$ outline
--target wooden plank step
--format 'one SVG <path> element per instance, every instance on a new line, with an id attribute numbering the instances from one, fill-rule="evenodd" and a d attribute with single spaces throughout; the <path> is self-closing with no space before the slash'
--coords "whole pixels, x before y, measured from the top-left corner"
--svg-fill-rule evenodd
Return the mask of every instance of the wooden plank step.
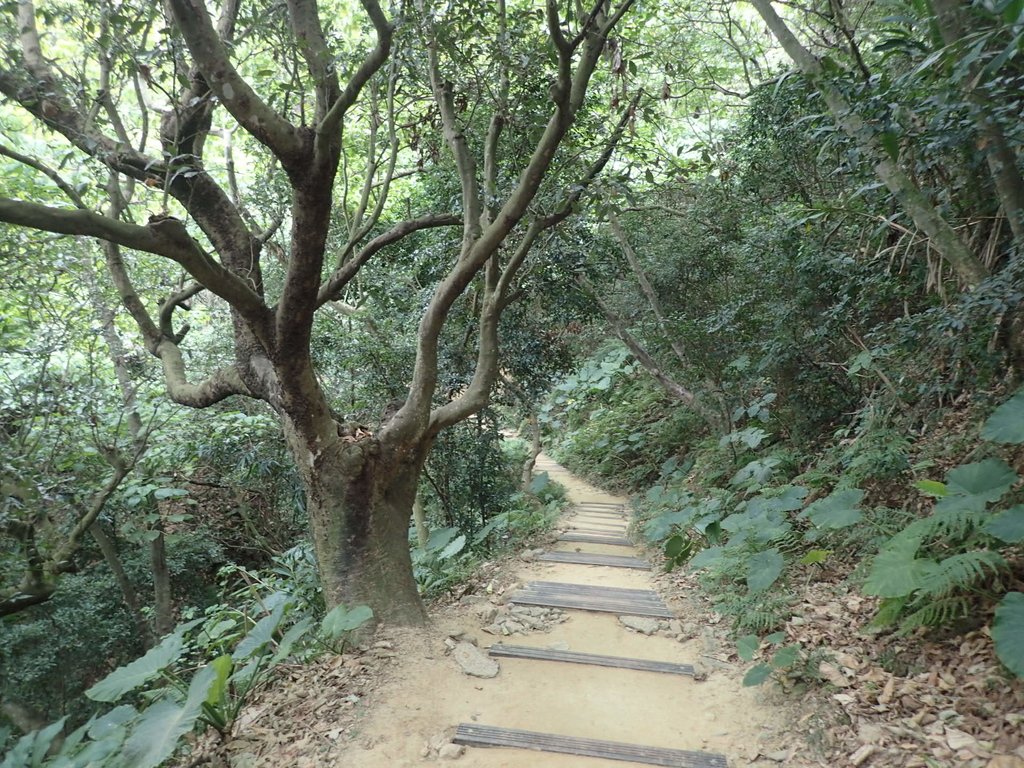
<path id="1" fill-rule="evenodd" d="M 616 535 L 622 536 L 626 533 L 625 529 L 599 529 L 586 527 L 570 526 L 563 532 L 594 536 L 609 536 L 616 537 Z"/>
<path id="2" fill-rule="evenodd" d="M 581 514 L 592 515 L 596 517 L 611 518 L 618 518 L 623 519 L 628 516 L 622 511 L 603 510 L 581 507 L 575 507 L 571 510 L 575 514 Z"/>
<path id="3" fill-rule="evenodd" d="M 625 597 L 633 599 L 655 601 L 661 604 L 661 599 L 657 592 L 651 589 L 644 589 L 620 587 L 612 587 L 587 584 L 579 584 L 571 582 L 541 581 L 529 581 L 524 588 L 568 593 L 573 594 L 586 594 Z"/>
<path id="4" fill-rule="evenodd" d="M 704 752 L 671 749 L 529 731 L 468 723 L 460 723 L 457 728 L 453 743 L 479 747 L 506 747 L 623 761 L 673 768 L 729 768 L 724 755 Z"/>
<path id="5" fill-rule="evenodd" d="M 644 570 L 651 570 L 650 564 L 639 558 L 628 556 L 612 555 L 592 553 L 555 551 L 551 551 L 538 556 L 537 560 L 544 561 L 574 564 L 593 565 L 628 568 Z"/>
<path id="6" fill-rule="evenodd" d="M 614 668 L 691 676 L 694 674 L 694 666 L 687 664 L 567 651 L 554 650 L 525 646 L 508 645 L 497 642 L 489 650 L 489 656 L 534 660 L 554 661 L 592 665 Z"/>
<path id="7" fill-rule="evenodd" d="M 638 590 L 545 582 L 531 582 L 510 596 L 509 601 L 518 604 L 574 609 L 618 614 L 670 618 L 675 617 L 657 594 L 650 590 Z"/>
<path id="8" fill-rule="evenodd" d="M 634 546 L 631 541 L 623 537 L 617 537 L 598 535 L 574 533 L 563 533 L 557 540 L 562 541 L 603 544 L 632 547 Z"/>

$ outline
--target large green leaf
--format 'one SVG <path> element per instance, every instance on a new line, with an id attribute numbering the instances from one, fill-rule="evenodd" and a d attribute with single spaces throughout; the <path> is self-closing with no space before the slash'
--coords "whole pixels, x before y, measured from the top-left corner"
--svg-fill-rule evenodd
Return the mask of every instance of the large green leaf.
<path id="1" fill-rule="evenodd" d="M 350 609 L 340 604 L 323 617 L 321 626 L 323 633 L 333 640 L 337 640 L 345 634 L 360 628 L 373 618 L 373 611 L 366 605 L 355 606 Z"/>
<path id="2" fill-rule="evenodd" d="M 307 616 L 301 619 L 292 626 L 283 636 L 279 642 L 277 649 L 272 659 L 271 663 L 276 664 L 288 657 L 293 647 L 308 631 L 313 621 L 312 617 Z"/>
<path id="3" fill-rule="evenodd" d="M 230 655 L 223 654 L 212 661 L 209 665 L 215 672 L 214 679 L 209 689 L 205 703 L 215 709 L 221 707 L 227 699 L 228 687 L 228 681 L 235 665 Z"/>
<path id="4" fill-rule="evenodd" d="M 183 651 L 184 643 L 181 634 L 177 632 L 165 637 L 160 643 L 138 659 L 113 671 L 106 677 L 94 685 L 85 692 L 87 697 L 95 701 L 106 702 L 114 702 L 125 694 L 137 688 L 155 677 L 179 658 Z"/>
<path id="5" fill-rule="evenodd" d="M 437 559 L 440 561 L 445 560 L 462 551 L 466 545 L 466 535 L 459 535 L 445 546 L 437 555 Z"/>
<path id="6" fill-rule="evenodd" d="M 277 629 L 283 617 L 284 603 L 279 603 L 270 614 L 260 619 L 239 643 L 232 654 L 232 659 L 237 662 L 247 659 L 261 650 L 272 641 L 274 633 Z"/>
<path id="7" fill-rule="evenodd" d="M 752 661 L 760 647 L 761 641 L 757 635 L 747 635 L 737 639 L 737 653 L 742 660 L 747 661 Z"/>
<path id="8" fill-rule="evenodd" d="M 694 515 L 695 508 L 687 507 L 681 510 L 666 513 L 653 518 L 647 522 L 644 528 L 645 537 L 652 542 L 659 541 L 664 538 L 677 526 L 684 526 L 690 523 Z"/>
<path id="9" fill-rule="evenodd" d="M 447 546 L 449 543 L 459 535 L 458 529 L 451 527 L 434 529 L 430 534 L 425 549 L 429 552 L 440 550 Z"/>
<path id="10" fill-rule="evenodd" d="M 779 549 L 773 548 L 754 554 L 748 561 L 747 585 L 751 592 L 763 591 L 773 584 L 780 576 L 784 566 L 784 559 Z"/>
<path id="11" fill-rule="evenodd" d="M 1024 678 L 1024 592 L 1010 592 L 1005 595 L 996 609 L 991 632 L 996 653 L 1001 662 L 1017 677 Z"/>
<path id="12" fill-rule="evenodd" d="M 989 418 L 982 429 L 981 435 L 984 439 L 999 443 L 1012 444 L 1019 444 L 1024 443 L 1024 387 L 1012 397 L 996 409 Z"/>
<path id="13" fill-rule="evenodd" d="M 111 710 L 91 723 L 88 732 L 89 738 L 94 741 L 99 741 L 109 737 L 113 734 L 124 732 L 126 724 L 138 717 L 138 712 L 131 705 L 121 705 Z"/>
<path id="14" fill-rule="evenodd" d="M 202 712 L 202 706 L 216 680 L 217 672 L 211 664 L 197 671 L 191 682 L 185 702 L 182 706 L 167 698 L 159 700 L 144 711 L 132 733 L 125 744 L 123 757 L 126 768 L 156 768 L 174 753 L 182 736 L 191 731 Z"/>
<path id="15" fill-rule="evenodd" d="M 934 570 L 936 564 L 930 560 L 917 558 L 916 555 L 920 542 L 914 539 L 903 539 L 896 537 L 873 560 L 870 572 L 864 588 L 866 594 L 887 598 L 897 598 L 909 595 L 919 588 L 923 579 Z"/>
<path id="16" fill-rule="evenodd" d="M 57 735 L 62 732 L 67 717 L 65 716 L 41 729 L 36 732 L 36 737 L 33 747 L 31 762 L 31 766 L 41 766 Z"/>
<path id="17" fill-rule="evenodd" d="M 696 569 L 710 567 L 716 565 L 724 559 L 724 548 L 719 546 L 714 546 L 703 550 L 689 561 L 689 567 Z"/>
<path id="18" fill-rule="evenodd" d="M 1024 505 L 1016 505 L 996 515 L 986 522 L 983 528 L 985 532 L 1009 544 L 1015 544 L 1024 541 Z"/>
<path id="19" fill-rule="evenodd" d="M 801 516 L 808 518 L 817 528 L 834 529 L 840 529 L 856 524 L 862 518 L 862 514 L 857 507 L 864 497 L 864 491 L 859 489 L 843 489 L 834 492 L 828 496 L 812 503 L 805 509 Z"/>
<path id="20" fill-rule="evenodd" d="M 937 481 L 929 480 L 921 480 L 914 483 L 916 488 L 926 494 L 937 498 L 941 498 L 947 496 L 948 490 L 945 484 Z"/>
<path id="21" fill-rule="evenodd" d="M 947 479 L 949 492 L 969 496 L 978 496 L 990 502 L 1000 498 L 1018 479 L 1017 474 L 1002 460 L 990 458 L 982 461 L 957 467 L 949 472 Z"/>
<path id="22" fill-rule="evenodd" d="M 769 665 L 761 663 L 756 665 L 747 671 L 743 679 L 742 684 L 747 687 L 760 685 L 771 676 L 773 670 Z"/>

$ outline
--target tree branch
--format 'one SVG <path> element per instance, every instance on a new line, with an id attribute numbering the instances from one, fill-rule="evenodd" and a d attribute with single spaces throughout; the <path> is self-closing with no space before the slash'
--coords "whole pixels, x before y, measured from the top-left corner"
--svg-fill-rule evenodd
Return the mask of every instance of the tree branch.
<path id="1" fill-rule="evenodd" d="M 361 90 L 369 80 L 381 67 L 389 55 L 393 36 L 394 27 L 387 19 L 377 0 L 360 0 L 374 27 L 377 35 L 377 44 L 366 57 L 350 81 L 321 120 L 316 129 L 318 137 L 328 135 L 337 131 L 346 112 L 355 102 Z"/>
<path id="2" fill-rule="evenodd" d="M 360 250 L 357 255 L 337 268 L 319 290 L 316 303 L 317 307 L 336 299 L 341 291 L 355 276 L 364 264 L 374 255 L 387 246 L 399 241 L 410 234 L 424 229 L 458 225 L 461 219 L 453 214 L 430 214 L 419 218 L 404 221 L 373 239 Z"/>
<path id="3" fill-rule="evenodd" d="M 214 293 L 227 301 L 244 316 L 263 322 L 268 310 L 259 295 L 254 292 L 239 278 L 206 254 L 189 235 L 182 222 L 171 217 L 152 217 L 148 225 L 140 226 L 115 220 L 90 211 L 59 209 L 8 198 L 0 198 L 0 221 L 54 233 L 81 236 L 88 236 L 111 241 L 123 246 L 165 257 L 181 265 L 197 280 Z"/>
<path id="4" fill-rule="evenodd" d="M 302 142 L 295 127 L 264 103 L 231 63 L 227 52 L 213 25 L 204 0 L 166 0 L 173 18 L 208 85 L 231 114 L 249 133 L 266 146 L 287 165 L 286 160 L 291 160 L 301 153 Z"/>
<path id="5" fill-rule="evenodd" d="M 474 205 L 473 214 L 465 210 L 463 253 L 459 261 L 438 285 L 421 319 L 418 330 L 416 361 L 406 403 L 387 426 L 389 431 L 412 435 L 425 428 L 433 429 L 450 418 L 443 414 L 431 415 L 430 405 L 437 382 L 439 337 L 451 307 L 483 267 L 497 252 L 536 196 L 542 182 L 552 163 L 558 147 L 571 126 L 577 111 L 582 104 L 592 75 L 613 25 L 600 16 L 589 31 L 574 74 L 566 74 L 564 64 L 571 61 L 569 56 L 559 49 L 560 75 L 552 94 L 555 108 L 513 192 L 501 207 L 494 219 L 477 237 L 472 237 L 479 229 L 479 204 L 472 161 L 467 148 L 459 169 L 463 184 L 463 197 Z M 455 130 L 450 89 L 440 82 L 435 40 L 428 48 L 432 79 L 442 111 L 442 121 L 453 148 L 466 147 L 465 137 Z M 480 359 L 489 359 L 485 334 L 489 332 L 482 314 Z M 495 330 L 501 307 L 495 298 L 484 302 L 484 313 L 494 311 Z M 623 14 L 634 0 L 625 0 L 620 10 Z M 477 370 L 482 380 L 493 373 Z M 549 22 L 553 4 L 553 0 L 548 4 Z M 472 200 L 467 197 L 467 188 L 473 191 Z M 472 179 L 465 178 L 472 169 Z"/>

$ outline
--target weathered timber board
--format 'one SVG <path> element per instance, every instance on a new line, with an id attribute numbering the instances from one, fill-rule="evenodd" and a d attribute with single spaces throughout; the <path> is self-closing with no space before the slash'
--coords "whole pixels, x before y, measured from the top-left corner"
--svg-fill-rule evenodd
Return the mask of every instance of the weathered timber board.
<path id="1" fill-rule="evenodd" d="M 691 676 L 695 673 L 693 665 L 660 661 L 547 649 L 524 646 L 509 645 L 498 643 L 489 648 L 489 656 L 583 664 L 614 668 Z"/>
<path id="2" fill-rule="evenodd" d="M 509 597 L 511 603 L 582 610 L 630 615 L 670 618 L 674 616 L 656 593 L 650 590 L 635 590 L 619 588 L 589 586 L 548 582 L 532 582 Z"/>
<path id="3" fill-rule="evenodd" d="M 459 723 L 453 741 L 458 744 L 479 747 L 507 747 L 631 762 L 673 768 L 729 768 L 724 755 L 695 751 L 670 749 L 593 739 L 466 723 Z"/>
<path id="4" fill-rule="evenodd" d="M 579 542 L 584 543 L 605 544 L 632 547 L 632 542 L 623 537 L 615 537 L 609 536 L 574 533 L 565 533 L 558 537 L 559 541 Z"/>
<path id="5" fill-rule="evenodd" d="M 651 569 L 650 564 L 640 558 L 625 556 L 578 552 L 552 551 L 538 556 L 537 560 L 543 561 L 576 564 L 605 566 L 647 570 Z"/>
<path id="6" fill-rule="evenodd" d="M 588 594 L 613 597 L 625 597 L 633 599 L 655 601 L 661 604 L 661 599 L 656 591 L 649 589 L 640 589 L 620 587 L 612 587 L 568 582 L 540 581 L 527 582 L 524 588 L 529 589 L 536 589 L 577 594 Z"/>
<path id="7" fill-rule="evenodd" d="M 624 519 L 608 519 L 606 520 L 580 516 L 573 516 L 565 518 L 567 523 L 574 524 L 582 524 L 603 527 L 616 527 L 620 529 L 624 529 L 628 527 L 631 522 Z"/>

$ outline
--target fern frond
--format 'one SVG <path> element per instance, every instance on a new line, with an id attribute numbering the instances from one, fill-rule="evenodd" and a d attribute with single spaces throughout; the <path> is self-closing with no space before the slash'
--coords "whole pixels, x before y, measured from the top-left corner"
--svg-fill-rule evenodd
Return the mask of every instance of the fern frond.
<path id="1" fill-rule="evenodd" d="M 917 522 L 922 523 L 920 535 L 924 541 L 940 539 L 947 543 L 964 540 L 977 527 L 982 523 L 985 517 L 984 510 L 967 505 L 961 506 L 951 506 L 943 508 L 937 507 L 932 515 Z"/>
<path id="2" fill-rule="evenodd" d="M 997 553 L 986 549 L 955 554 L 938 562 L 921 578 L 915 600 L 942 598 L 958 591 L 968 589 L 991 573 L 995 573 L 1006 567 L 1006 561 Z"/>
<path id="3" fill-rule="evenodd" d="M 784 622 L 785 618 L 782 613 L 768 610 L 766 611 L 759 611 L 753 610 L 744 613 L 737 616 L 735 623 L 735 629 L 738 631 L 747 631 L 757 633 L 762 633 L 778 627 Z"/>
<path id="4" fill-rule="evenodd" d="M 786 533 L 772 540 L 770 544 L 787 554 L 793 554 L 802 550 L 805 546 L 803 539 L 803 534 L 796 531 L 791 530 Z"/>
<path id="5" fill-rule="evenodd" d="M 970 615 L 972 603 L 967 597 L 960 595 L 928 601 L 926 605 L 910 614 L 900 622 L 900 634 L 906 634 L 919 627 L 936 627 L 945 625 Z"/>

